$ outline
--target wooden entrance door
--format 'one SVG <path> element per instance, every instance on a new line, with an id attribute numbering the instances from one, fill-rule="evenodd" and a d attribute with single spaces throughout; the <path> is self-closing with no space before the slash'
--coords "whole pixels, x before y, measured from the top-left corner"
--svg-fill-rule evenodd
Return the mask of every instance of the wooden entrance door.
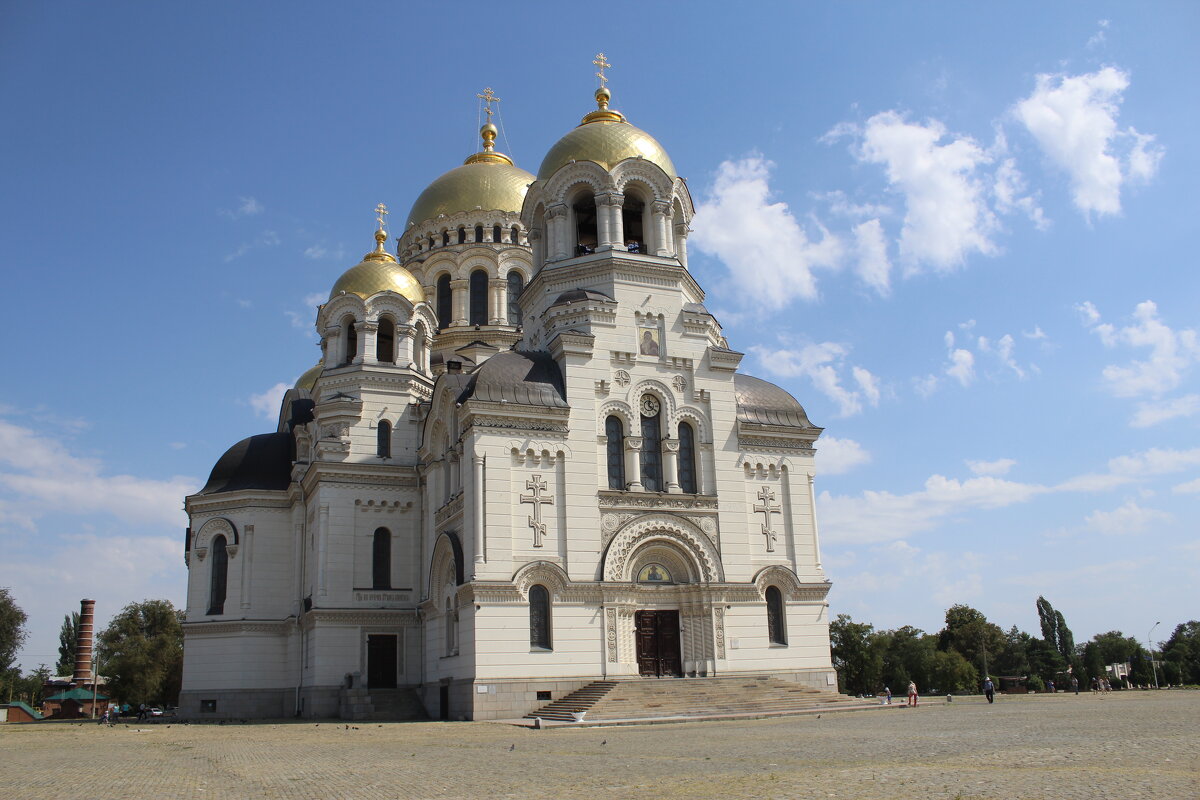
<path id="1" fill-rule="evenodd" d="M 679 627 L 679 611 L 639 611 L 635 613 L 635 622 L 639 673 L 644 676 L 682 676 Z"/>
<path id="2" fill-rule="evenodd" d="M 374 689 L 386 689 L 397 688 L 397 635 L 368 635 L 367 644 L 367 685 Z"/>

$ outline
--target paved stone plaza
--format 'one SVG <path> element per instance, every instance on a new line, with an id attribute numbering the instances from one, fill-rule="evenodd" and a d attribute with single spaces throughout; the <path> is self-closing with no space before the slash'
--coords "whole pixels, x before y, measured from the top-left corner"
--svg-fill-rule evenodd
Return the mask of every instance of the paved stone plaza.
<path id="1" fill-rule="evenodd" d="M 0 797 L 99 800 L 159 800 L 165 798 L 301 798 L 385 800 L 393 798 L 960 798 L 1080 799 L 1153 797 L 1174 800 L 1200 797 L 1200 691 L 1117 693 L 1103 699 L 1089 694 L 1000 698 L 993 707 L 976 698 L 929 702 L 916 710 L 888 709 L 754 720 L 534 731 L 495 723 L 357 723 L 304 723 L 232 725 L 130 724 L 107 729 L 94 724 L 33 724 L 0 726 Z"/>

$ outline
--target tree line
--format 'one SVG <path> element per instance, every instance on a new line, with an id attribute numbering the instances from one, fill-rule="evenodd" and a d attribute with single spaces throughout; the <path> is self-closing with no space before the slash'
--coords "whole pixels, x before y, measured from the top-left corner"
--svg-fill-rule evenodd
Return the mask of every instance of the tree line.
<path id="1" fill-rule="evenodd" d="M 968 605 L 954 605 L 946 611 L 944 628 L 932 634 L 910 626 L 878 631 L 870 623 L 856 622 L 848 615 L 840 613 L 830 626 L 831 648 L 841 692 L 857 695 L 879 694 L 886 686 L 899 693 L 913 680 L 926 693 L 977 692 L 986 676 L 1023 677 L 1030 691 L 1043 691 L 1051 681 L 1059 688 L 1069 688 L 1072 676 L 1086 689 L 1092 677 L 1106 678 L 1106 665 L 1128 662 L 1130 669 L 1127 685 L 1155 685 L 1151 654 L 1137 639 L 1116 631 L 1098 634 L 1086 643 L 1077 644 L 1063 616 L 1042 596 L 1036 602 L 1042 637 L 1035 637 L 1013 626 L 1007 632 Z M 1154 653 L 1159 685 L 1200 685 L 1200 622 L 1190 621 L 1177 626 L 1168 641 L 1159 643 Z"/>
<path id="2" fill-rule="evenodd" d="M 183 644 L 183 613 L 166 600 L 147 600 L 126 605 L 96 637 L 92 654 L 97 673 L 107 679 L 107 693 L 112 700 L 133 705 L 173 705 L 177 703 L 182 681 Z M 17 604 L 8 589 L 0 588 L 0 701 L 21 700 L 35 707 L 41 706 L 45 681 L 52 676 L 50 668 L 43 664 L 25 674 L 15 665 L 16 655 L 27 636 L 27 615 Z M 70 677 L 74 671 L 79 613 L 66 614 L 59 635 L 59 656 L 53 675 Z"/>

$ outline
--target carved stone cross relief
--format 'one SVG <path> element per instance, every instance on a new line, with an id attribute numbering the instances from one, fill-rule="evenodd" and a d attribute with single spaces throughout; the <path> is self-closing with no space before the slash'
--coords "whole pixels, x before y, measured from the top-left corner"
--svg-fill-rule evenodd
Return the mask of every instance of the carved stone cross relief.
<path id="1" fill-rule="evenodd" d="M 524 494 L 520 496 L 520 502 L 533 504 L 532 515 L 528 519 L 528 524 L 533 530 L 533 547 L 543 547 L 543 538 L 546 534 L 546 524 L 542 521 L 541 505 L 553 505 L 553 495 L 543 494 L 549 486 L 540 475 L 535 474 L 532 479 L 526 481 L 526 488 L 531 490 L 531 494 Z"/>
<path id="2" fill-rule="evenodd" d="M 776 497 L 774 491 L 767 487 L 763 487 L 756 496 L 762 502 L 753 506 L 753 511 L 757 513 L 763 513 L 765 520 L 761 527 L 761 531 L 766 540 L 766 552 L 774 552 L 774 546 L 777 539 L 777 533 L 771 528 L 771 513 L 780 513 L 781 507 L 775 503 Z"/>

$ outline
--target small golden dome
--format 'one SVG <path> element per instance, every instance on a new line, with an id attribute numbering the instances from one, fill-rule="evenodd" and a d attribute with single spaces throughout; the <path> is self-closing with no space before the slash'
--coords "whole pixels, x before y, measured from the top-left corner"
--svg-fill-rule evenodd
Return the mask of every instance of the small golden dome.
<path id="1" fill-rule="evenodd" d="M 417 279 L 406 269 L 398 264 L 394 256 L 385 249 L 387 233 L 381 229 L 375 235 L 377 245 L 376 250 L 364 256 L 363 261 L 346 271 L 336 282 L 330 294 L 330 300 L 343 293 L 356 294 L 364 299 L 383 291 L 396 292 L 415 304 L 424 301 L 424 291 Z"/>
<path id="2" fill-rule="evenodd" d="M 677 176 L 673 163 L 661 144 L 646 132 L 630 124 L 620 112 L 607 108 L 611 95 L 607 88 L 602 87 L 595 92 L 598 109 L 584 116 L 580 125 L 560 139 L 547 153 L 538 171 L 538 180 L 546 180 L 562 167 L 573 161 L 592 161 L 609 170 L 618 163 L 628 158 L 641 157 L 657 165 L 673 179 Z"/>
<path id="3" fill-rule="evenodd" d="M 520 212 L 528 187 L 535 179 L 533 175 L 515 166 L 507 155 L 495 151 L 494 145 L 498 129 L 489 121 L 480 130 L 484 149 L 466 158 L 463 165 L 447 172 L 431 183 L 416 200 L 408 217 L 407 226 L 415 225 L 443 214 L 449 216 L 459 212 L 479 209 L 486 211 Z"/>
<path id="4" fill-rule="evenodd" d="M 322 373 L 324 365 L 320 362 L 303 373 L 296 381 L 295 388 L 310 391 L 315 387 L 315 383 Z"/>

